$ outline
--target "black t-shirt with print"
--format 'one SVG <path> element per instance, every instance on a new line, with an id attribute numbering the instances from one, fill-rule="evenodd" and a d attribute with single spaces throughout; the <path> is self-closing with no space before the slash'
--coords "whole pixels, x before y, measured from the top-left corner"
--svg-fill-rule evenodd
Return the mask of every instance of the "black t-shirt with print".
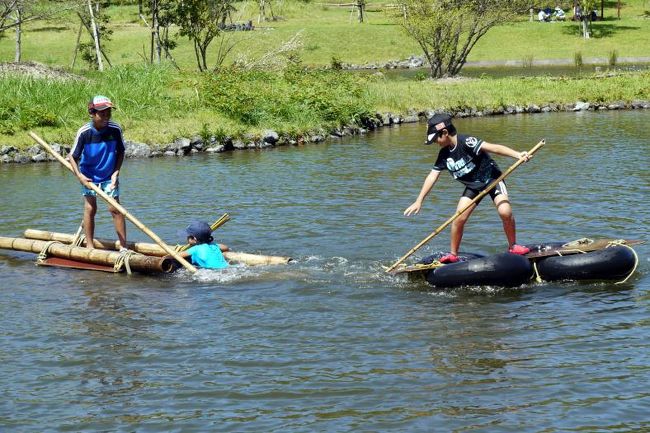
<path id="1" fill-rule="evenodd" d="M 480 150 L 484 140 L 471 136 L 461 135 L 457 135 L 457 142 L 456 146 L 449 146 L 441 149 L 439 153 L 433 169 L 437 171 L 441 171 L 445 169 L 449 170 L 453 177 L 468 187 L 474 189 L 480 190 L 487 186 L 489 183 L 501 175 L 501 173 L 495 161 L 491 158 L 489 154 Z"/>

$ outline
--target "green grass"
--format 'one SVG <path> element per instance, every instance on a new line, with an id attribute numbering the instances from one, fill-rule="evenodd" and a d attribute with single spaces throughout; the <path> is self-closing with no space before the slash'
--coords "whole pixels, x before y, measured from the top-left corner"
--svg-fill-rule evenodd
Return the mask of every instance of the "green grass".
<path id="1" fill-rule="evenodd" d="M 230 61 L 241 55 L 259 56 L 301 32 L 304 45 L 302 56 L 307 65 L 329 65 L 333 56 L 347 63 L 361 64 L 407 58 L 413 54 L 421 54 L 415 42 L 409 39 L 393 18 L 394 9 L 382 9 L 384 2 L 369 1 L 367 22 L 360 24 L 350 17 L 350 7 L 327 7 L 315 3 L 285 2 L 275 6 L 274 13 L 281 16 L 281 20 L 257 24 L 257 8 L 253 2 L 238 3 L 239 11 L 234 18 L 238 22 L 252 20 L 258 28 L 252 32 L 230 32 L 225 35 L 237 44 Z M 477 44 L 468 61 L 520 60 L 531 54 L 537 59 L 571 59 L 576 51 L 582 52 L 585 58 L 598 57 L 606 60 L 615 49 L 620 57 L 650 56 L 650 20 L 644 17 L 644 11 L 650 8 L 643 0 L 624 1 L 621 20 L 616 19 L 616 2 L 607 2 L 604 21 L 593 22 L 593 38 L 586 40 L 581 37 L 579 24 L 571 21 L 551 23 L 528 22 L 528 16 L 521 16 L 520 21 L 492 29 Z M 24 58 L 52 65 L 71 66 L 78 22 L 73 14 L 43 22 L 28 24 L 24 36 Z M 149 32 L 137 15 L 137 6 L 122 6 L 109 9 L 114 34 L 111 41 L 105 45 L 113 64 L 142 63 L 148 56 Z M 194 53 L 187 39 L 182 39 L 173 54 L 180 66 L 189 69 L 195 69 Z M 0 42 L 0 61 L 13 61 L 13 34 L 8 31 Z M 77 60 L 76 68 L 87 67 Z"/>
<path id="2" fill-rule="evenodd" d="M 650 71 L 638 73 L 626 73 L 609 76 L 596 75 L 577 78 L 553 77 L 512 77 L 497 79 L 462 80 L 457 82 L 437 81 L 412 82 L 377 80 L 368 86 L 368 95 L 379 111 L 405 112 L 411 109 L 420 110 L 427 108 L 441 110 L 460 110 L 470 107 L 481 109 L 491 109 L 504 108 L 509 105 L 525 106 L 529 105 L 562 104 L 574 103 L 580 100 L 593 102 L 650 100 Z"/>
<path id="3" fill-rule="evenodd" d="M 416 81 L 394 80 L 345 72 L 304 71 L 235 73 L 224 72 L 224 76 L 177 72 L 171 68 L 131 66 L 114 68 L 103 74 L 95 73 L 89 80 L 56 82 L 19 77 L 3 78 L 0 84 L 0 142 L 22 148 L 32 145 L 25 132 L 32 128 L 48 140 L 70 144 L 78 127 L 88 119 L 85 107 L 88 99 L 93 93 L 103 93 L 112 98 L 119 108 L 115 113 L 115 119 L 122 124 L 127 139 L 152 144 L 166 144 L 178 137 L 212 133 L 235 135 L 256 134 L 267 128 L 296 135 L 348 123 L 379 112 L 405 113 L 409 110 L 423 111 L 429 109 L 461 110 L 469 107 L 492 109 L 514 105 L 575 103 L 578 99 L 593 102 L 650 100 L 650 72 L 620 73 L 612 75 L 573 78 L 551 77 L 452 80 L 448 81 Z"/>

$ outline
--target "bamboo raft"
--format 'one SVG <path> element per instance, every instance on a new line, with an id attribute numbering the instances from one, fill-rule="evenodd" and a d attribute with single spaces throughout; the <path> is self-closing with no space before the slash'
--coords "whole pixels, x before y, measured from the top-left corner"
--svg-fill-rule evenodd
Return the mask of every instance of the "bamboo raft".
<path id="1" fill-rule="evenodd" d="M 118 252 L 119 248 L 118 241 L 103 239 L 94 239 L 94 249 L 71 245 L 76 239 L 75 235 L 41 230 L 27 229 L 24 233 L 24 238 L 0 237 L 0 249 L 4 249 L 27 252 L 38 253 L 37 265 L 64 267 L 110 272 L 133 271 L 145 273 L 172 273 L 180 267 L 179 263 L 157 244 L 137 242 L 129 242 L 126 246 L 131 252 L 126 256 Z M 243 264 L 248 266 L 288 264 L 292 259 L 288 257 L 262 255 L 239 252 L 226 251 L 223 256 L 232 264 Z"/>

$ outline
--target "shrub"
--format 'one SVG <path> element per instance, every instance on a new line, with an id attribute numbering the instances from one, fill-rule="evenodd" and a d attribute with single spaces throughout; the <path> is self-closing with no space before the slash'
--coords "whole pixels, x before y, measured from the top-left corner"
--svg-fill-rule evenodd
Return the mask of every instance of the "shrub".
<path id="1" fill-rule="evenodd" d="M 298 64 L 289 67 L 283 72 L 273 72 L 230 68 L 206 77 L 201 84 L 201 97 L 206 105 L 243 124 L 254 126 L 290 123 L 303 125 L 323 123 L 335 125 L 346 124 L 369 116 L 371 112 L 369 103 L 364 96 L 363 85 L 364 79 L 358 75 L 334 70 L 313 70 L 304 68 Z"/>

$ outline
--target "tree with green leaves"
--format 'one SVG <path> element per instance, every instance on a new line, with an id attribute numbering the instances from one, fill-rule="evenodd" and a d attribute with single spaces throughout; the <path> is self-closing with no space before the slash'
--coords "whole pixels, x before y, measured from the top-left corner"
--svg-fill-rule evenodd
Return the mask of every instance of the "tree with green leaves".
<path id="1" fill-rule="evenodd" d="M 14 61 L 18 62 L 22 60 L 22 45 L 23 23 L 35 20 L 47 18 L 54 16 L 69 7 L 63 1 L 63 4 L 54 4 L 54 2 L 46 2 L 39 0 L 0 0 L 0 37 L 2 37 L 5 30 L 14 30 L 16 40 Z"/>
<path id="2" fill-rule="evenodd" d="M 398 17 L 407 34 L 417 41 L 429 64 L 431 78 L 438 78 L 457 75 L 465 64 L 469 54 L 479 39 L 493 27 L 512 20 L 519 14 L 525 13 L 530 8 L 530 2 L 521 0 L 399 0 L 403 14 Z"/>
<path id="3" fill-rule="evenodd" d="M 175 4 L 169 12 L 169 17 L 170 21 L 179 26 L 179 34 L 189 38 L 193 43 L 197 64 L 200 71 L 208 71 L 207 52 L 208 48 L 214 39 L 220 35 L 222 27 L 230 13 L 234 10 L 234 0 L 182 0 L 174 2 Z"/>

